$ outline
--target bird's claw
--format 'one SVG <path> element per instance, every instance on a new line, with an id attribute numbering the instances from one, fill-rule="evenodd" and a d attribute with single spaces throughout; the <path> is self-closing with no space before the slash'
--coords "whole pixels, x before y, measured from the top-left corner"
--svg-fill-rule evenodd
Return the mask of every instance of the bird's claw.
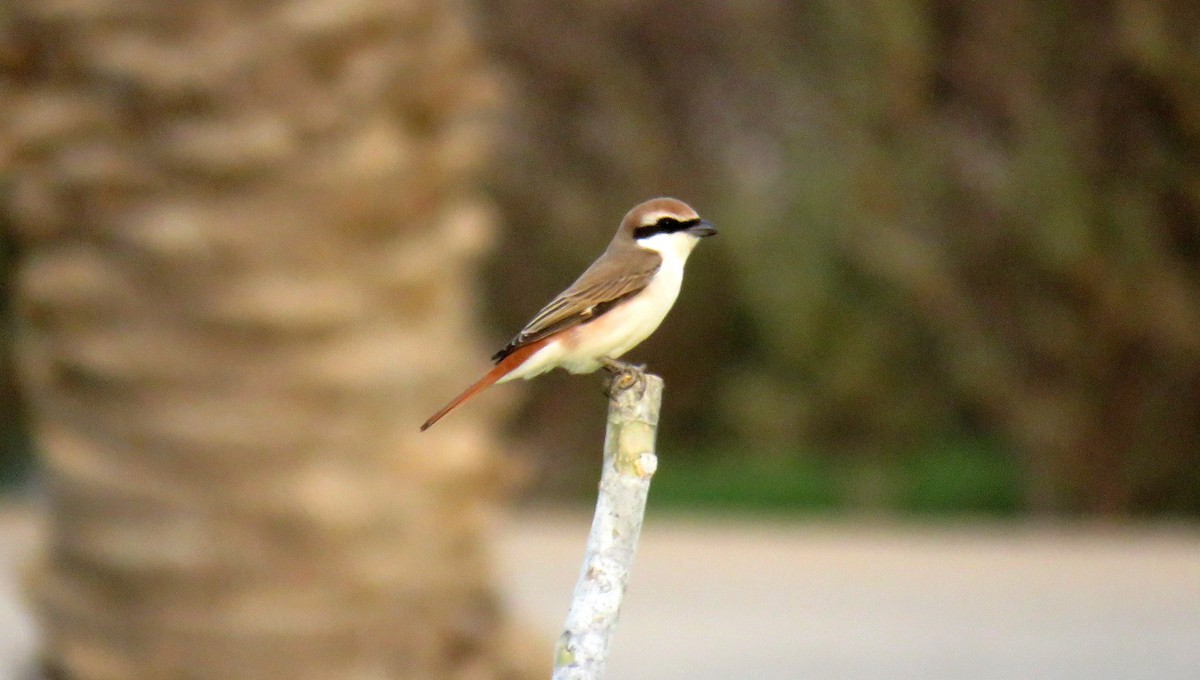
<path id="1" fill-rule="evenodd" d="M 606 397 L 612 398 L 618 393 L 636 387 L 643 388 L 645 384 L 645 364 L 632 364 L 609 359 L 603 359 L 603 368 L 611 374 L 604 382 L 603 390 Z"/>

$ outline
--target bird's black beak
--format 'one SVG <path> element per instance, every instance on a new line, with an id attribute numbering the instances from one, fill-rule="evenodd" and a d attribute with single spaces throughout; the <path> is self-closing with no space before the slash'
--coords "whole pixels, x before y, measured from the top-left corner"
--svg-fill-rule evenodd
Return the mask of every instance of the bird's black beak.
<path id="1" fill-rule="evenodd" d="M 717 234 L 718 232 L 714 225 L 713 225 L 707 221 L 702 220 L 697 223 L 687 228 L 687 232 L 699 238 L 712 236 Z"/>

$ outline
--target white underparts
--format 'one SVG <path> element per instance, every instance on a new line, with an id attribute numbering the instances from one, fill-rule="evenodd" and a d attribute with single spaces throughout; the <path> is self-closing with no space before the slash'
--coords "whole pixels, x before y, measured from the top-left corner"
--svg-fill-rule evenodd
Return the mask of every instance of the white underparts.
<path id="1" fill-rule="evenodd" d="M 589 322 L 576 326 L 558 335 L 518 367 L 497 382 L 505 382 L 519 378 L 528 379 L 559 367 L 573 373 L 589 373 L 601 368 L 601 358 L 616 359 L 643 341 L 657 329 L 675 302 L 681 287 L 684 265 L 698 238 L 685 232 L 659 234 L 637 241 L 640 246 L 657 251 L 662 257 L 662 264 L 646 288 Z"/>

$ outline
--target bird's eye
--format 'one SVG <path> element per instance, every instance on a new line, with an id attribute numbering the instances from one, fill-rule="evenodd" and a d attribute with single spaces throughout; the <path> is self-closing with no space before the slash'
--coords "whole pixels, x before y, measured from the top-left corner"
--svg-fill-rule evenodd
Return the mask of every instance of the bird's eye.
<path id="1" fill-rule="evenodd" d="M 655 222 L 645 222 L 642 226 L 635 229 L 634 235 L 635 239 L 641 239 L 650 237 L 660 234 L 671 234 L 682 231 L 699 222 L 699 218 L 682 221 L 676 217 L 670 216 L 660 216 Z"/>

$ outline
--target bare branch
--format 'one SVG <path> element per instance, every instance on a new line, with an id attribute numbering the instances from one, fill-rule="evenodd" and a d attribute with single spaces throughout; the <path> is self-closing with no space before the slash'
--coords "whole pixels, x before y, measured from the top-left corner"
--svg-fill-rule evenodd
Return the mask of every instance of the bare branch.
<path id="1" fill-rule="evenodd" d="M 553 680 L 600 680 L 604 675 L 610 643 L 630 574 L 643 521 L 650 482 L 658 464 L 654 450 L 663 386 L 662 380 L 655 375 L 641 374 L 630 389 L 614 389 L 609 410 L 602 472 L 596 509 L 581 572 L 562 634 L 556 647 Z"/>

